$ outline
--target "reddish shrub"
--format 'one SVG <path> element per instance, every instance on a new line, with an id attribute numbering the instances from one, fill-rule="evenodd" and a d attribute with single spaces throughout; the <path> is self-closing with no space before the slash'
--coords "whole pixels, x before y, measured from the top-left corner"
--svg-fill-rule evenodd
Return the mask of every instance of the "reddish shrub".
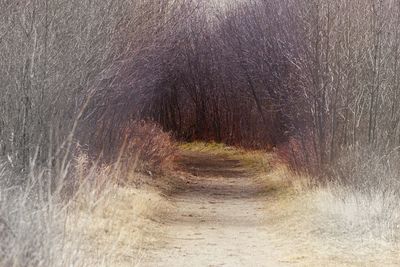
<path id="1" fill-rule="evenodd" d="M 153 171 L 158 172 L 163 171 L 172 167 L 174 158 L 176 153 L 176 148 L 170 134 L 163 131 L 160 126 L 152 122 L 144 121 L 133 121 L 123 128 L 120 141 L 121 150 L 119 159 L 125 164 L 128 164 L 130 169 L 133 169 L 141 171 Z"/>
<path id="2" fill-rule="evenodd" d="M 298 172 L 304 172 L 314 174 L 318 174 L 318 158 L 316 152 L 314 148 L 313 140 L 310 134 L 306 138 L 302 137 L 290 137 L 288 141 L 278 146 L 277 152 L 280 160 L 289 166 L 293 171 Z"/>

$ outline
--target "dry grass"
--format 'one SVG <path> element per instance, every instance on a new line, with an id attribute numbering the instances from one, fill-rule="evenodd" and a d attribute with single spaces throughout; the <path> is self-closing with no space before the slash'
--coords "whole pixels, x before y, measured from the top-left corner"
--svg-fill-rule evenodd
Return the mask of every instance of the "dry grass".
<path id="1" fill-rule="evenodd" d="M 77 204 L 69 215 L 66 225 L 66 234 L 72 238 L 78 237 L 82 240 L 80 246 L 86 260 L 89 266 L 137 266 L 145 255 L 140 251 L 150 243 L 157 242 L 161 231 L 161 229 L 157 221 L 157 216 L 168 208 L 167 203 L 157 192 L 152 192 L 148 190 L 140 190 L 129 188 L 124 188 L 116 185 L 108 187 L 101 198 L 95 202 L 86 200 Z"/>
<path id="2" fill-rule="evenodd" d="M 326 199 L 326 193 L 321 191 L 300 195 L 286 195 L 268 203 L 267 208 L 267 225 L 270 230 L 270 241 L 281 251 L 284 256 L 280 261 L 302 266 L 398 266 L 398 244 L 375 237 L 369 233 L 362 218 L 356 219 L 358 225 L 351 225 L 343 215 L 342 211 L 338 214 L 329 213 L 339 206 L 345 205 L 347 210 L 349 206 L 340 202 L 339 198 Z M 360 215 L 357 205 L 355 215 Z"/>
<path id="3" fill-rule="evenodd" d="M 16 177 L 4 168 L 0 174 L 0 240 L 0 266 L 135 266 L 139 264 L 143 256 L 142 249 L 149 244 L 157 241 L 161 231 L 157 219 L 157 215 L 170 208 L 165 200 L 158 192 L 148 188 L 137 189 L 130 186 L 122 186 L 115 178 L 122 174 L 113 166 L 88 166 L 87 157 L 81 156 L 76 161 L 74 174 L 79 186 L 72 197 L 65 199 L 63 190 L 51 193 L 47 187 L 48 181 L 45 172 L 31 172 L 29 184 L 21 186 L 13 186 L 12 179 Z M 135 174 L 130 174 L 131 179 Z"/>
<path id="4" fill-rule="evenodd" d="M 12 166 L 0 164 L 0 266 L 56 266 L 136 266 L 142 260 L 142 249 L 159 239 L 161 229 L 157 219 L 159 215 L 171 208 L 155 185 L 162 185 L 164 180 L 154 175 L 150 170 L 162 172 L 171 167 L 175 153 L 175 147 L 171 137 L 154 124 L 141 122 L 133 125 L 137 129 L 131 129 L 123 138 L 122 148 L 116 159 L 94 161 L 77 146 L 72 160 L 68 161 L 69 149 L 61 162 L 50 163 L 48 168 L 36 163 L 35 158 L 30 161 L 30 170 L 18 175 Z"/>
<path id="5" fill-rule="evenodd" d="M 329 220 L 335 221 L 338 233 L 345 233 L 349 238 L 352 237 L 362 238 L 364 240 L 369 240 L 382 242 L 395 243 L 399 242 L 400 226 L 400 204 L 399 197 L 392 192 L 378 192 L 369 195 L 346 187 L 335 185 L 330 185 L 324 188 L 317 188 L 312 194 L 315 199 L 316 209 Z M 330 230 L 334 232 L 335 228 Z"/>
<path id="6" fill-rule="evenodd" d="M 9 186 L 8 181 L 17 178 L 11 172 L 5 173 L 3 172 L 0 176 L 1 185 L 0 190 L 0 216 L 1 220 L 0 231 L 0 266 L 83 266 L 81 252 L 78 246 L 74 244 L 79 240 L 74 240 L 68 241 L 65 232 L 64 225 L 68 217 L 67 205 L 61 201 L 58 197 L 48 195 L 45 190 L 39 190 L 35 189 L 40 180 L 45 177 L 40 175 L 31 177 L 30 185 L 26 186 Z"/>
<path id="7" fill-rule="evenodd" d="M 282 262 L 303 266 L 395 266 L 400 264 L 398 260 L 399 246 L 399 203 L 397 195 L 393 192 L 375 191 L 369 194 L 357 191 L 353 188 L 337 184 L 331 184 L 316 186 L 310 177 L 296 175 L 291 172 L 283 165 L 279 165 L 268 174 L 261 176 L 267 185 L 267 188 L 272 186 L 277 189 L 275 194 L 270 195 L 267 204 L 267 223 L 271 231 L 270 241 L 285 254 Z"/>
<path id="8" fill-rule="evenodd" d="M 227 146 L 227 145 L 221 143 L 209 142 L 211 143 L 202 142 L 196 141 L 198 142 L 184 143 L 180 144 L 179 148 L 184 151 L 205 152 L 217 155 L 239 160 L 247 167 L 257 172 L 268 172 L 271 168 L 272 158 L 273 160 L 272 154 L 261 150 L 247 150 L 243 148 Z"/>
<path id="9" fill-rule="evenodd" d="M 88 158 L 82 155 L 76 159 L 74 175 L 79 186 L 73 197 L 67 200 L 61 194 L 50 194 L 47 190 L 46 173 L 32 171 L 27 186 L 13 186 L 11 180 L 17 178 L 3 166 L 0 170 L 0 266 L 137 266 L 143 260 L 145 248 L 159 241 L 163 231 L 157 219 L 171 207 L 158 191 L 149 186 L 138 189 L 130 186 L 129 180 L 141 180 L 137 173 L 122 173 L 116 165 L 97 166 L 88 162 Z M 250 151 L 213 143 L 198 143 L 181 144 L 179 149 L 197 152 L 203 151 L 240 160 L 244 166 L 254 170 L 255 178 L 264 182 L 266 190 L 266 223 L 270 233 L 269 241 L 283 254 L 282 262 L 302 266 L 395 266 L 400 264 L 398 259 L 400 231 L 400 199 L 395 184 L 396 172 L 390 172 L 372 161 L 360 169 L 352 167 L 353 175 L 348 174 L 346 183 L 331 182 L 323 184 L 315 184 L 315 178 L 293 174 L 286 165 L 274 160 L 274 154 L 257 151 Z M 362 177 L 368 178 L 368 182 L 360 183 Z"/>

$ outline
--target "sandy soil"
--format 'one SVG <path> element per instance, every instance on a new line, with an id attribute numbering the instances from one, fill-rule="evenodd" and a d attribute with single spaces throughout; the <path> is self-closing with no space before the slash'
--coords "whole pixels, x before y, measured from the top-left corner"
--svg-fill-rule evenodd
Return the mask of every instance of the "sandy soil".
<path id="1" fill-rule="evenodd" d="M 280 256 L 278 252 L 269 241 L 268 230 L 265 223 L 266 218 L 265 203 L 266 194 L 265 187 L 254 179 L 254 173 L 242 166 L 240 161 L 204 153 L 191 152 L 182 155 L 181 165 L 189 174 L 186 183 L 182 185 L 174 192 L 172 201 L 177 205 L 173 212 L 166 214 L 165 224 L 166 234 L 165 238 L 166 244 L 161 248 L 150 250 L 149 255 L 140 266 L 261 266 L 285 266 L 285 262 L 279 262 Z"/>

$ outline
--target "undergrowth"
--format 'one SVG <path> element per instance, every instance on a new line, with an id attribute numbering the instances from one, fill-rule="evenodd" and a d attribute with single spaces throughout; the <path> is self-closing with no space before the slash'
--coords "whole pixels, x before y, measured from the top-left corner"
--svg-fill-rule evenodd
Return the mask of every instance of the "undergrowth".
<path id="1" fill-rule="evenodd" d="M 4 167 L 0 173 L 0 266 L 83 266 L 135 266 L 141 259 L 140 249 L 149 242 L 156 242 L 158 234 L 156 218 L 160 210 L 168 209 L 166 202 L 157 191 L 148 188 L 142 189 L 121 185 L 115 178 L 123 174 L 113 166 L 97 166 L 88 164 L 86 156 L 82 155 L 75 159 L 76 163 L 74 174 L 77 181 L 74 194 L 67 199 L 64 191 L 52 192 L 48 187 L 43 185 L 49 184 L 49 177 L 42 172 L 30 172 L 28 185 L 12 186 L 12 180 L 16 175 Z M 67 181 L 58 181 L 58 188 L 70 188 Z"/>
<path id="2" fill-rule="evenodd" d="M 268 183 L 271 179 L 285 181 L 288 186 L 287 190 L 276 198 L 268 202 L 268 213 L 279 217 L 279 221 L 268 221 L 276 236 L 285 236 L 291 241 L 289 245 L 280 240 L 278 245 L 287 250 L 287 258 L 289 262 L 301 260 L 302 263 L 322 264 L 333 263 L 327 266 L 351 266 L 355 264 L 371 266 L 398 265 L 397 253 L 400 246 L 400 201 L 398 195 L 399 189 L 397 181 L 398 173 L 395 168 L 395 155 L 388 158 L 377 157 L 372 153 L 366 154 L 361 151 L 351 151 L 346 155 L 342 155 L 341 160 L 335 165 L 331 167 L 330 175 L 337 175 L 333 180 L 326 176 L 323 181 L 303 172 L 293 172 L 290 167 L 283 165 L 275 165 L 272 172 L 265 178 Z"/>
<path id="3" fill-rule="evenodd" d="M 136 266 L 141 260 L 141 247 L 158 241 L 160 228 L 157 222 L 157 216 L 170 208 L 155 183 L 162 184 L 165 177 L 157 174 L 172 165 L 175 149 L 169 136 L 152 125 L 143 125 L 138 131 L 143 138 L 129 139 L 128 150 L 121 149 L 120 156 L 113 162 L 94 160 L 78 147 L 71 158 L 61 165 L 63 169 L 48 169 L 31 159 L 29 172 L 19 174 L 7 163 L 0 164 L 0 266 L 26 267 L 47 266 Z"/>

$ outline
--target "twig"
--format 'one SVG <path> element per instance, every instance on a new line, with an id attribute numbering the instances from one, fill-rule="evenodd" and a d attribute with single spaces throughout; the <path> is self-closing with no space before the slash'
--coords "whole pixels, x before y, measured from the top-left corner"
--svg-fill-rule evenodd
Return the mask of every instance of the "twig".
<path id="1" fill-rule="evenodd" d="M 16 237 L 16 236 L 11 228 L 6 221 L 2 218 L 0 218 L 0 224 L 3 224 L 6 228 L 7 229 L 8 229 L 11 234 L 15 239 Z"/>

